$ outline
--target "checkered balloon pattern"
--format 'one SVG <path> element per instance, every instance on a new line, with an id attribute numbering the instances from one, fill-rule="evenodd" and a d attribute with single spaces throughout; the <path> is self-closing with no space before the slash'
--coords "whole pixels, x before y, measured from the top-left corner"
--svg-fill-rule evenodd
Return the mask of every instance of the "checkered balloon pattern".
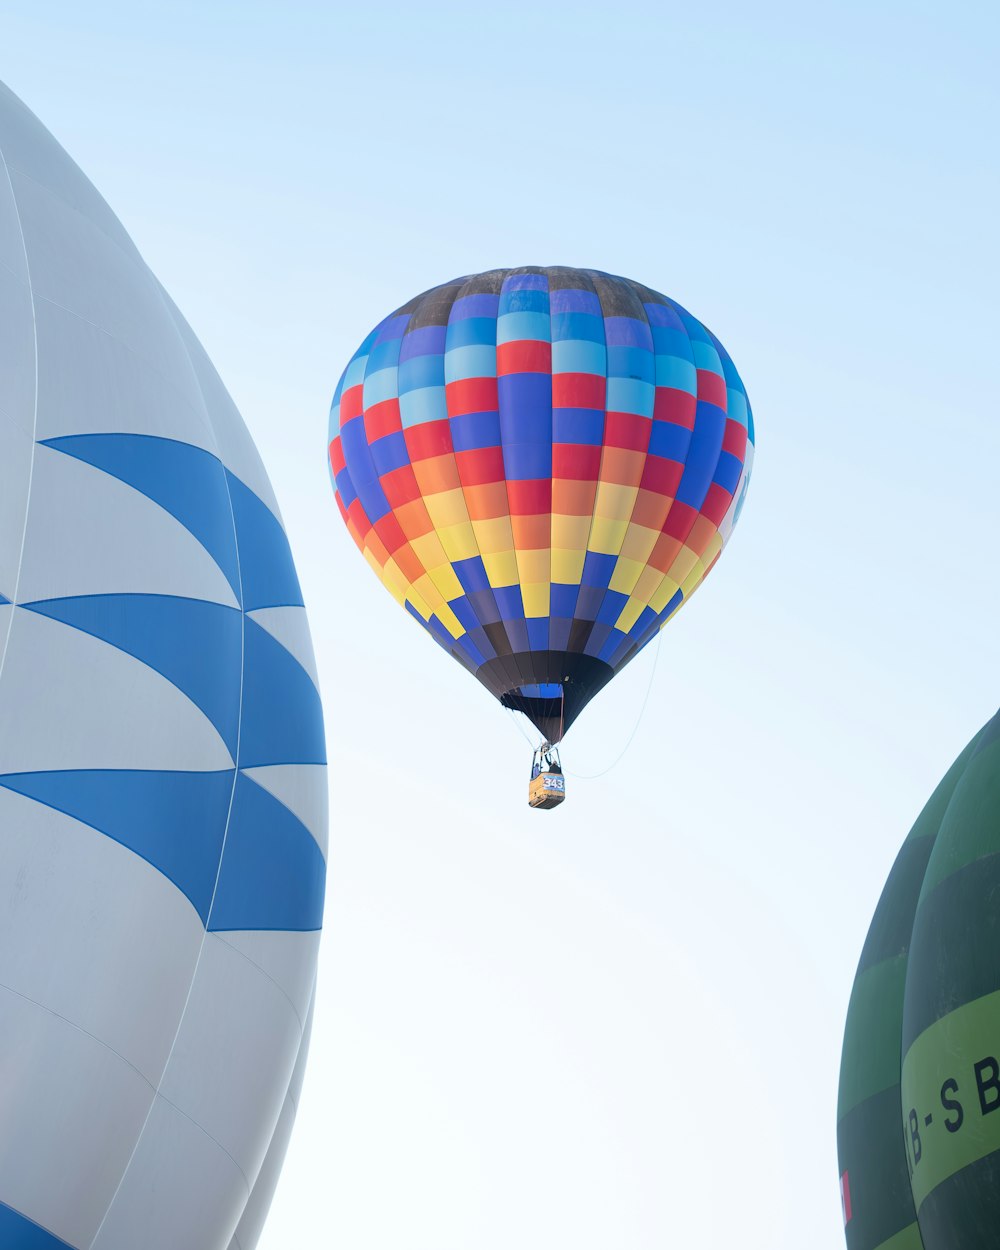
<path id="1" fill-rule="evenodd" d="M 741 510 L 753 460 L 754 428 L 746 392 L 731 359 L 715 336 L 677 303 L 635 282 L 592 270 L 526 267 L 460 278 L 424 293 L 386 318 L 365 338 L 337 385 L 330 416 L 329 457 L 338 506 L 353 539 L 391 594 L 505 705 L 525 713 L 549 741 L 557 741 L 593 695 L 648 643 L 699 586 L 721 553 Z"/>

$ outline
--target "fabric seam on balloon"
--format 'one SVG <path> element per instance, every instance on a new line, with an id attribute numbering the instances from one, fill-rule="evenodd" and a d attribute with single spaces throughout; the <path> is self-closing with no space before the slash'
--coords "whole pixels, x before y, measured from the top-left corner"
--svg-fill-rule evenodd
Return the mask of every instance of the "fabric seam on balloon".
<path id="1" fill-rule="evenodd" d="M 212 897 L 208 906 L 204 932 L 197 955 L 193 961 L 185 1001 L 178 1015 L 173 1037 L 162 1067 L 156 1089 L 157 1097 L 171 1063 L 184 1023 L 208 938 L 208 927 L 221 873 L 238 780 L 240 739 L 242 735 L 242 717 L 246 624 L 238 534 L 228 478 L 224 476 L 236 550 L 236 569 L 240 585 L 241 627 L 240 692 L 235 766 L 225 827 L 217 865 Z M 90 1250 L 94 1247 L 129 1173 L 149 1124 L 157 1100 L 154 1095 L 142 1125 L 136 1136 L 131 1153 L 92 1240 Z M 191 368 L 197 388 L 202 391 L 194 366 L 173 315 L 157 282 L 155 288 Z M 245 1176 L 248 1197 L 252 1187 Z M 216 452 L 220 451 L 216 439 Z"/>
<path id="2" fill-rule="evenodd" d="M 25 262 L 25 281 L 31 309 L 34 353 L 34 379 L 32 443 L 17 570 L 14 584 L 12 588 L 11 607 L 2 653 L 0 657 L 0 684 L 3 676 L 16 609 L 21 578 L 32 494 L 35 459 L 37 452 L 38 386 L 38 341 L 34 291 L 31 274 L 31 265 L 19 206 L 10 171 L 4 152 L 0 147 L 0 161 L 8 184 Z"/>

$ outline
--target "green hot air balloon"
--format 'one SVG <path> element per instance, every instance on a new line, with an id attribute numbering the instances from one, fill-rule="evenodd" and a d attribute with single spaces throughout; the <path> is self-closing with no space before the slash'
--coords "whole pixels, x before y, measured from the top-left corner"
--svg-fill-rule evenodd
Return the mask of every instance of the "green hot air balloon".
<path id="1" fill-rule="evenodd" d="M 938 786 L 904 842 L 883 891 L 863 949 L 849 1005 L 842 1056 L 838 1113 L 838 1154 L 848 1250 L 994 1250 L 1000 1243 L 1000 712 L 972 740 Z"/>

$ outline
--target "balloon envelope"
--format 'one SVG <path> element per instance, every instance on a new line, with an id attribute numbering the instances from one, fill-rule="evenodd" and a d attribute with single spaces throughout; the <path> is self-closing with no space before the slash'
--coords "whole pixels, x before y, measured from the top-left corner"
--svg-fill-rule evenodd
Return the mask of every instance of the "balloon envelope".
<path id="1" fill-rule="evenodd" d="M 701 323 L 673 301 L 635 282 L 590 270 L 527 267 L 457 279 L 417 297 L 382 321 L 363 342 L 340 379 L 331 410 L 329 455 L 339 508 L 355 541 L 393 596 L 502 703 L 526 714 L 549 741 L 558 741 L 592 697 L 645 646 L 691 595 L 714 564 L 735 523 L 750 478 L 754 425 L 743 385 L 723 346 Z"/>
<path id="2" fill-rule="evenodd" d="M 324 735 L 302 598 L 277 506 L 250 435 L 195 337 L 92 185 L 26 107 L 0 86 L 0 1245 L 32 1250 L 251 1250 L 270 1199 L 297 1094 L 323 905 L 325 818 Z"/>
<path id="3" fill-rule="evenodd" d="M 1000 713 L 968 745 L 937 788 L 902 846 L 880 899 L 858 966 L 845 1028 L 838 1109 L 838 1149 L 848 1250 L 981 1250 L 995 1246 L 1000 1219 L 1000 1101 L 1000 857 Z"/>

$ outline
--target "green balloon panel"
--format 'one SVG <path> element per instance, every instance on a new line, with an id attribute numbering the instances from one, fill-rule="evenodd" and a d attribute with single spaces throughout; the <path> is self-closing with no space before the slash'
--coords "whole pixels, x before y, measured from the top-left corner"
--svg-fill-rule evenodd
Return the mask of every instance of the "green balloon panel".
<path id="1" fill-rule="evenodd" d="M 1000 1058 L 1000 713 L 974 737 L 935 790 L 899 852 L 876 909 L 859 964 L 845 1026 L 838 1109 L 838 1149 L 847 1250 L 994 1250 L 1000 1243 Z"/>

